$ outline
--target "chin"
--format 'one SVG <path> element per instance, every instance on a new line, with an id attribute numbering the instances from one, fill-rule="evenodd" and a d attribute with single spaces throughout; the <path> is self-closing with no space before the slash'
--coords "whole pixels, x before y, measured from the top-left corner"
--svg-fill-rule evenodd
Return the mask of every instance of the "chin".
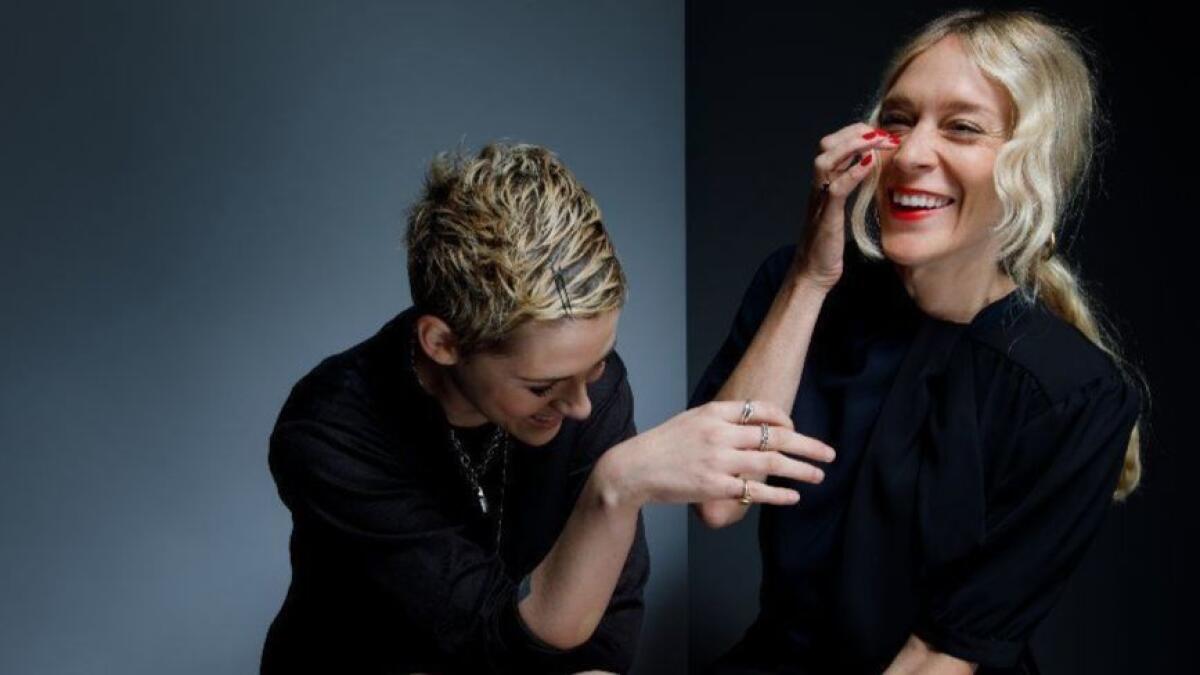
<path id="1" fill-rule="evenodd" d="M 546 428 L 532 424 L 525 420 L 518 426 L 509 429 L 511 435 L 520 442 L 528 446 L 537 447 L 546 445 L 556 438 L 562 427 L 561 419 L 551 428 Z"/>
<path id="2" fill-rule="evenodd" d="M 896 264 L 907 267 L 918 266 L 935 258 L 935 252 L 930 249 L 927 234 L 907 232 L 902 234 L 890 234 L 885 231 L 881 234 L 880 249 L 887 259 Z"/>

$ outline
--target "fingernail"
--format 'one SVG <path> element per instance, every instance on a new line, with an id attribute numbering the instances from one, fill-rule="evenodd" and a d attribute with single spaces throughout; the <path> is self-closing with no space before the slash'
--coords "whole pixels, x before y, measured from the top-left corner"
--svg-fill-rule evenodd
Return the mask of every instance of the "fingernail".
<path id="1" fill-rule="evenodd" d="M 873 156 L 871 153 L 866 153 L 860 163 L 863 166 L 867 166 L 871 163 Z"/>
<path id="2" fill-rule="evenodd" d="M 882 132 L 873 131 L 862 135 L 862 139 L 868 140 L 872 139 L 881 134 Z"/>

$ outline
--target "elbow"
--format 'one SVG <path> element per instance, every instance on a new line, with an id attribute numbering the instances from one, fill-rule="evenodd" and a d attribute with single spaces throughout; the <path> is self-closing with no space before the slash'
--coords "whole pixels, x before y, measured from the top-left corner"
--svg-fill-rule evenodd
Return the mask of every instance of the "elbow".
<path id="1" fill-rule="evenodd" d="M 729 508 L 734 505 L 721 502 L 706 502 L 693 505 L 693 509 L 700 521 L 709 529 L 719 529 L 739 521 L 744 513 L 742 509 L 735 507 Z"/>
<path id="2" fill-rule="evenodd" d="M 578 632 L 572 634 L 562 631 L 554 634 L 543 637 L 542 639 L 548 646 L 561 651 L 566 651 L 574 649 L 583 645 L 590 637 L 590 633 L 585 635 Z"/>
<path id="3" fill-rule="evenodd" d="M 568 651 L 582 646 L 591 638 L 596 626 L 577 625 L 572 627 L 559 625 L 542 627 L 538 630 L 532 631 L 539 641 L 548 647 L 561 651 Z"/>
<path id="4" fill-rule="evenodd" d="M 603 615 L 603 611 L 597 615 L 580 617 L 576 620 L 564 620 L 562 613 L 552 616 L 531 598 L 527 598 L 518 604 L 518 617 L 528 633 L 542 646 L 561 651 L 567 651 L 580 647 L 590 639 L 597 628 Z"/>

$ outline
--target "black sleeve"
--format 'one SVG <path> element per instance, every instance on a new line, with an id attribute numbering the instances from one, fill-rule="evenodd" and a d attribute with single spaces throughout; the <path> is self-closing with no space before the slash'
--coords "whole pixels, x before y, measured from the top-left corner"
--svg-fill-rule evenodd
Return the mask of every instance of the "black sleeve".
<path id="1" fill-rule="evenodd" d="M 1140 402 L 1136 391 L 1114 373 L 1082 386 L 1019 427 L 995 494 L 987 507 L 983 545 L 949 573 L 935 580 L 917 635 L 943 652 L 982 665 L 1001 668 L 1014 666 L 1032 632 L 1056 602 L 1070 573 L 1075 569 L 1102 522 L 1114 490 Z"/>
<path id="2" fill-rule="evenodd" d="M 272 433 L 269 462 L 282 499 L 296 517 L 333 534 L 342 547 L 335 553 L 350 564 L 373 590 L 398 630 L 409 632 L 396 642 L 432 645 L 455 672 L 569 672 L 599 668 L 622 672 L 630 666 L 642 615 L 642 592 L 648 573 L 648 559 L 640 515 L 637 536 L 604 619 L 590 641 L 576 649 L 562 652 L 542 644 L 522 623 L 516 609 L 518 590 L 499 555 L 481 547 L 465 535 L 465 526 L 447 517 L 436 495 L 421 479 L 396 471 L 359 430 L 324 419 L 281 421 Z M 595 457 L 633 433 L 632 398 L 623 376 L 621 384 L 590 418 L 592 432 L 578 436 Z M 593 465 L 589 462 L 571 478 L 583 481 Z"/>
<path id="3" fill-rule="evenodd" d="M 695 407 L 708 402 L 713 398 L 737 366 L 769 310 L 774 298 L 782 284 L 796 250 L 795 244 L 778 249 L 765 259 L 758 269 L 744 294 L 728 336 L 700 379 L 689 401 L 689 407 Z"/>
<path id="4" fill-rule="evenodd" d="M 500 666 L 489 672 L 505 672 L 504 664 L 518 663 L 537 645 L 526 640 L 518 628 L 515 607 L 516 589 L 498 556 L 473 543 L 464 533 L 464 526 L 444 518 L 441 506 L 417 486 L 397 477 L 369 454 L 350 451 L 360 442 L 351 431 L 320 422 L 296 421 L 278 424 L 271 438 L 270 465 L 281 496 L 297 521 L 333 534 L 339 550 L 333 553 L 361 576 L 355 583 L 375 589 L 382 615 L 394 617 L 397 643 L 428 644 L 464 668 L 486 663 Z M 322 579 L 321 585 L 337 587 L 338 579 Z"/>

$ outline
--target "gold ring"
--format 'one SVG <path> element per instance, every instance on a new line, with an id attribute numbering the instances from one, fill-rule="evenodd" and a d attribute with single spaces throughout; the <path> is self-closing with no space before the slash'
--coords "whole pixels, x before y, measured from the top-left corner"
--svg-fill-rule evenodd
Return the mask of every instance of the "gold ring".
<path id="1" fill-rule="evenodd" d="M 750 400 L 746 400 L 743 406 L 739 422 L 740 425 L 745 425 L 753 415 L 753 405 Z"/>
<path id="2" fill-rule="evenodd" d="M 767 450 L 769 441 L 769 425 L 763 422 L 760 426 L 761 435 L 758 450 L 761 452 Z"/>
<path id="3" fill-rule="evenodd" d="M 742 494 L 738 502 L 743 505 L 750 505 L 753 501 L 750 495 L 750 484 L 747 478 L 742 478 L 743 484 Z"/>

